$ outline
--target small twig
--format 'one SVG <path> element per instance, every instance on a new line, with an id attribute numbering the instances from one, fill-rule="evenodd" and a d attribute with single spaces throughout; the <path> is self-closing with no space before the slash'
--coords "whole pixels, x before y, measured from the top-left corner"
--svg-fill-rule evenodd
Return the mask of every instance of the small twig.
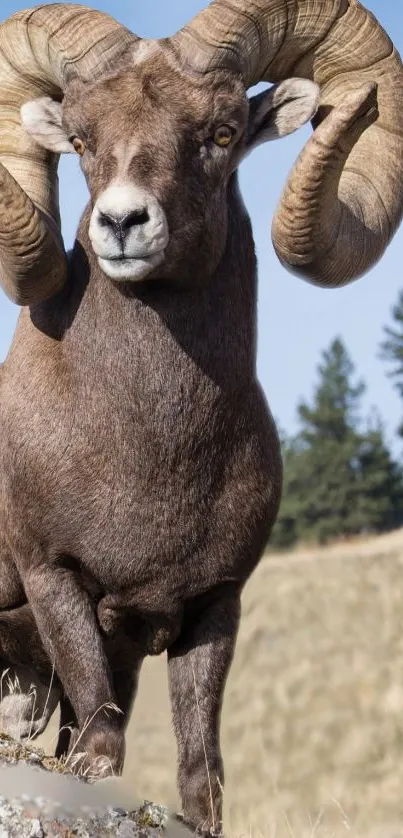
<path id="1" fill-rule="evenodd" d="M 315 838 L 316 834 L 317 836 L 317 831 L 319 827 L 322 822 L 324 815 L 324 809 L 322 808 L 314 822 L 313 824 L 311 817 L 309 815 L 310 824 L 312 828 L 312 833 L 311 838 Z"/>
<path id="2" fill-rule="evenodd" d="M 4 671 L 1 676 L 0 681 L 0 702 L 4 701 L 3 700 L 3 682 L 6 677 L 7 677 L 9 672 L 10 672 L 10 668 L 9 668 L 5 670 Z"/>
<path id="3" fill-rule="evenodd" d="M 283 815 L 284 819 L 288 830 L 291 836 L 291 838 L 295 838 L 295 834 L 292 828 L 288 817 L 286 812 L 284 810 Z"/>
<path id="4" fill-rule="evenodd" d="M 32 731 L 36 709 L 36 704 L 37 692 L 35 686 L 31 684 L 30 689 L 28 696 L 29 698 L 33 697 L 31 716 L 30 723 L 28 738 L 28 744 L 32 739 Z"/>
<path id="5" fill-rule="evenodd" d="M 332 797 L 332 802 L 336 805 L 342 816 L 343 821 L 343 825 L 345 826 L 348 831 L 351 831 L 351 823 L 346 813 L 342 807 L 340 803 L 336 798 Z"/>
<path id="6" fill-rule="evenodd" d="M 203 732 L 201 716 L 198 695 L 196 677 L 192 660 L 191 662 L 196 702 L 198 718 L 199 725 L 205 760 L 206 766 L 209 789 L 210 800 L 212 819 L 212 827 L 215 833 L 216 826 L 215 821 L 214 806 L 212 788 L 209 768 L 205 740 Z"/>
<path id="7" fill-rule="evenodd" d="M 52 672 L 50 681 L 47 695 L 43 711 L 43 716 L 45 716 L 50 699 L 55 673 L 55 663 L 53 660 L 52 668 Z"/>

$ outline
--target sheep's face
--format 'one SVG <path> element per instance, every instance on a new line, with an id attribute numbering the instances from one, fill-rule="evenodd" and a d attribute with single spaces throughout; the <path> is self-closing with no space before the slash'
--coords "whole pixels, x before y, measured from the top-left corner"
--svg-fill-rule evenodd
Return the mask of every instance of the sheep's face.
<path id="1" fill-rule="evenodd" d="M 74 151 L 79 154 L 91 196 L 92 212 L 89 228 L 91 244 L 103 271 L 113 280 L 134 281 L 157 278 L 192 284 L 211 274 L 220 261 L 226 244 L 228 207 L 228 183 L 243 156 L 258 142 L 289 131 L 279 130 L 278 114 L 290 107 L 290 96 L 287 91 L 286 103 L 274 101 L 273 89 L 249 102 L 241 79 L 223 71 L 217 71 L 205 77 L 186 73 L 174 65 L 161 46 L 146 47 L 142 41 L 139 53 L 131 56 L 130 62 L 115 76 L 90 85 L 75 81 L 68 87 L 62 105 L 45 98 L 25 105 L 22 111 L 23 122 L 35 139 L 55 151 Z M 299 105 L 298 125 L 310 117 L 316 108 L 317 88 L 309 82 L 299 82 L 305 86 L 303 116 Z M 295 90 L 291 97 L 295 103 Z"/>

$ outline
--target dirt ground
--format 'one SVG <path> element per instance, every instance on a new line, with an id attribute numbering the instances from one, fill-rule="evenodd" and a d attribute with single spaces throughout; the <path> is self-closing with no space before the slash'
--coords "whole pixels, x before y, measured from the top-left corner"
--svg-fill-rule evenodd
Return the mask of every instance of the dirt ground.
<path id="1" fill-rule="evenodd" d="M 269 838 L 317 838 L 348 836 L 355 838 L 399 838 L 403 833 L 403 530 L 380 538 L 265 557 L 244 592 L 242 624 L 236 656 L 228 683 L 222 721 L 222 734 L 226 771 L 226 831 L 229 836 L 251 835 Z M 170 718 L 165 661 L 164 657 L 147 661 L 142 674 L 139 694 L 129 728 L 124 783 L 136 799 L 145 798 L 173 806 L 177 804 L 175 780 L 175 745 Z M 55 732 L 54 722 L 45 739 L 48 743 Z"/>

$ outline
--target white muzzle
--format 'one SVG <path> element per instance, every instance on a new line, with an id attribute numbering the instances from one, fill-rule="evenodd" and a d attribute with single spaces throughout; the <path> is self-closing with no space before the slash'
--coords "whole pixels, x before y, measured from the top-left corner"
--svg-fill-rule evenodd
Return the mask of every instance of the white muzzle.
<path id="1" fill-rule="evenodd" d="M 106 189 L 97 200 L 92 213 L 89 230 L 90 239 L 101 268 L 107 276 L 114 280 L 140 282 L 164 260 L 169 237 L 168 225 L 165 213 L 159 202 L 151 194 L 131 185 L 113 184 Z"/>

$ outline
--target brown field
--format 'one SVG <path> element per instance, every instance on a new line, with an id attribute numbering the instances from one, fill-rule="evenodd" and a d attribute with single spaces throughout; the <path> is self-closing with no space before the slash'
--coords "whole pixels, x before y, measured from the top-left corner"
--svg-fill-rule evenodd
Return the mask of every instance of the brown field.
<path id="1" fill-rule="evenodd" d="M 226 829 L 228 836 L 263 836 L 267 838 L 325 838 L 347 836 L 354 838 L 396 838 L 403 835 L 403 530 L 371 540 L 266 557 L 245 590 L 242 623 L 237 652 L 228 684 L 222 722 L 223 746 L 226 768 Z M 176 806 L 175 745 L 171 728 L 164 658 L 148 660 L 143 670 L 139 694 L 129 728 L 125 786 L 132 788 L 134 800 L 143 797 Z"/>

